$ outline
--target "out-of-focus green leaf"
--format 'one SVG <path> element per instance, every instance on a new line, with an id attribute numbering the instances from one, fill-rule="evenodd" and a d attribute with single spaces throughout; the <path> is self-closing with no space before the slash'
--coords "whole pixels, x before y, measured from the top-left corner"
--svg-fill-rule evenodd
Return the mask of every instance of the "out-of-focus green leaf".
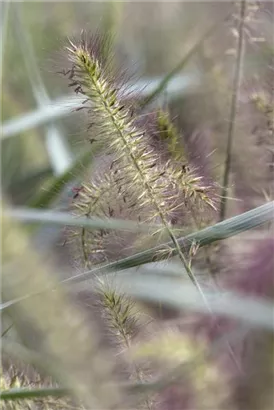
<path id="1" fill-rule="evenodd" d="M 208 28 L 201 37 L 196 43 L 187 53 L 179 63 L 164 77 L 156 88 L 145 98 L 141 104 L 141 108 L 143 108 L 153 101 L 167 86 L 174 76 L 176 76 L 186 65 L 190 60 L 190 59 L 198 50 L 204 42 L 214 31 L 217 27 L 221 24 L 231 15 L 231 11 Z"/>
<path id="2" fill-rule="evenodd" d="M 69 390 L 64 388 L 56 387 L 46 387 L 42 388 L 32 388 L 34 389 L 26 388 L 14 388 L 2 391 L 0 394 L 0 399 L 4 401 L 7 400 L 18 400 L 35 398 L 50 397 L 48 396 L 55 397 L 61 397 L 69 394 Z"/>
<path id="3" fill-rule="evenodd" d="M 14 203 L 26 203 L 32 197 L 36 194 L 40 187 L 46 179 L 52 176 L 52 168 L 46 168 L 28 174 L 21 178 L 16 179 L 9 188 L 10 194 L 12 198 Z"/>
<path id="4" fill-rule="evenodd" d="M 23 58 L 28 77 L 31 85 L 33 95 L 38 106 L 43 107 L 49 103 L 50 99 L 40 71 L 38 67 L 37 61 L 34 50 L 32 39 L 24 20 L 22 12 L 23 8 L 18 5 L 13 10 L 13 14 L 15 33 L 22 52 L 23 50 Z M 50 123 L 45 130 L 45 141 L 50 161 L 55 175 L 59 175 L 65 171 L 70 166 L 72 159 L 69 147 L 65 138 L 58 124 Z"/>
<path id="5" fill-rule="evenodd" d="M 0 87 L 2 91 L 3 69 L 3 62 L 6 43 L 8 27 L 9 19 L 10 5 L 10 1 L 5 1 L 7 2 L 1 2 L 0 6 L 1 14 L 1 24 L 0 31 L 1 29 L 0 46 Z M 0 116 L 0 117 L 2 121 L 2 116 Z"/>
<path id="6" fill-rule="evenodd" d="M 28 130 L 44 125 L 67 116 L 76 115 L 76 109 L 82 106 L 84 99 L 85 98 L 71 94 L 60 97 L 54 101 L 52 100 L 47 104 L 37 109 L 6 121 L 2 126 L 1 140 L 9 139 L 9 138 L 17 136 Z M 176 97 L 191 90 L 199 85 L 199 79 L 197 75 L 193 75 L 193 73 L 185 73 L 184 75 L 174 76 L 167 85 L 167 90 L 170 97 Z M 131 96 L 146 96 L 152 92 L 158 85 L 162 81 L 162 77 L 154 77 L 150 78 L 144 78 L 137 81 L 134 85 L 130 84 L 126 84 L 125 88 L 129 91 Z"/>
<path id="7" fill-rule="evenodd" d="M 66 172 L 61 175 L 57 177 L 53 178 L 49 186 L 46 190 L 41 191 L 27 204 L 31 207 L 38 208 L 45 208 L 49 206 L 56 198 L 60 193 L 66 184 L 67 184 L 82 174 L 86 169 L 91 162 L 96 150 L 98 150 L 98 146 L 95 150 L 88 150 L 82 153 L 79 157 Z"/>

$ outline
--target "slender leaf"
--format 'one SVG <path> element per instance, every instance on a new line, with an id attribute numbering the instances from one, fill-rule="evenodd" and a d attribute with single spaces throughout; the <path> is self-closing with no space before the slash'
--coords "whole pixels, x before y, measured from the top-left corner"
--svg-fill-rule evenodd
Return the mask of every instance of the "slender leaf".
<path id="1" fill-rule="evenodd" d="M 88 217 L 90 218 L 80 217 L 77 218 L 68 213 L 52 211 L 42 211 L 35 209 L 16 207 L 18 208 L 9 208 L 5 210 L 5 214 L 9 216 L 10 218 L 18 220 L 22 222 L 38 222 L 51 225 L 72 226 L 78 226 L 85 227 L 91 230 L 98 229 L 110 229 L 134 232 L 147 232 L 151 229 L 157 230 L 161 229 L 161 225 L 140 224 L 139 222 L 129 221 L 112 218 L 103 219 L 95 217 Z"/>
<path id="2" fill-rule="evenodd" d="M 3 338 L 9 331 L 14 325 L 13 323 L 7 327 L 8 328 L 4 330 L 1 335 L 1 338 Z"/>
<path id="3" fill-rule="evenodd" d="M 197 42 L 187 53 L 179 63 L 166 75 L 155 89 L 145 98 L 141 104 L 142 109 L 143 108 L 153 101 L 159 94 L 165 90 L 168 84 L 172 79 L 176 75 L 184 68 L 189 61 L 191 57 L 195 54 L 204 42 L 215 30 L 220 24 L 223 24 L 226 19 L 231 15 L 231 11 L 216 22 L 207 29 Z"/>
<path id="4" fill-rule="evenodd" d="M 5 54 L 7 36 L 9 23 L 10 2 L 11 1 L 6 1 L 5 3 L 1 2 L 0 6 L 1 14 L 1 25 L 0 29 L 1 33 L 0 40 L 0 85 L 2 91 L 3 72 L 4 63 L 4 52 Z"/>
<path id="5" fill-rule="evenodd" d="M 119 275 L 118 280 L 119 286 L 118 288 L 130 295 L 145 300 L 158 303 L 161 301 L 161 305 L 166 305 L 178 309 L 186 309 L 202 313 L 208 313 L 199 292 L 192 285 L 180 280 L 170 280 L 170 278 L 160 277 L 156 274 L 152 275 Z M 274 331 L 274 323 L 273 319 L 274 309 L 274 304 L 262 299 L 258 299 L 233 292 L 215 292 L 209 294 L 205 292 L 207 301 L 210 307 L 211 312 L 231 318 L 242 321 L 248 325 Z"/>
<path id="6" fill-rule="evenodd" d="M 191 234 L 177 240 L 184 251 L 188 252 L 194 242 L 201 247 L 210 244 L 219 240 L 223 240 L 259 226 L 265 223 L 272 221 L 274 216 L 274 201 L 273 201 L 254 209 L 216 224 L 215 225 L 204 229 L 198 232 Z M 119 261 L 108 264 L 77 275 L 67 279 L 67 282 L 76 283 L 84 281 L 95 275 L 112 271 L 117 271 L 141 265 L 147 263 L 163 260 L 176 255 L 177 251 L 172 242 L 168 242 L 168 243 L 152 248 L 123 259 Z"/>
<path id="7" fill-rule="evenodd" d="M 34 172 L 30 172 L 25 175 L 15 179 L 10 186 L 7 187 L 15 203 L 20 203 L 20 204 L 28 202 L 32 198 L 37 195 L 37 192 L 43 183 L 53 177 L 52 170 L 49 166 L 48 168 L 39 169 Z"/>
<path id="8" fill-rule="evenodd" d="M 29 112 L 7 121 L 2 125 L 1 140 L 19 135 L 28 130 L 48 123 L 76 113 L 75 109 L 82 106 L 84 98 L 71 94 L 69 95 L 63 96 L 53 101 L 52 100 L 48 103 L 34 111 Z M 174 77 L 171 80 L 167 86 L 167 90 L 170 97 L 175 97 L 187 92 L 192 92 L 193 88 L 199 85 L 199 78 L 191 73 L 186 73 L 186 74 Z M 135 85 L 126 84 L 125 88 L 129 91 L 129 95 L 132 97 L 135 95 L 144 97 L 151 93 L 158 85 L 162 81 L 162 77 L 154 77 L 141 79 Z"/>
<path id="9" fill-rule="evenodd" d="M 52 181 L 47 189 L 39 193 L 30 201 L 28 205 L 35 208 L 45 208 L 49 206 L 56 198 L 61 192 L 64 186 L 83 173 L 86 168 L 92 161 L 92 157 L 98 148 L 97 148 L 92 151 L 88 150 L 82 153 L 74 162 L 69 169 L 62 174 L 57 177 L 53 178 Z"/>
<path id="10" fill-rule="evenodd" d="M 178 239 L 178 241 L 183 250 L 188 252 L 194 241 L 200 247 L 211 244 L 216 241 L 225 239 L 236 235 L 240 233 L 251 229 L 273 220 L 274 212 L 274 201 L 273 201 L 237 216 L 233 217 L 197 232 Z M 163 260 L 176 255 L 176 247 L 170 242 L 123 259 L 119 261 L 100 266 L 88 271 L 76 275 L 64 280 L 63 283 L 67 283 L 71 284 L 78 283 L 88 280 L 96 275 L 103 274 L 110 272 L 124 270 L 147 263 Z M 0 306 L 1 311 L 33 295 L 24 295 L 20 298 L 3 303 Z M 39 294 L 51 289 L 41 289 Z"/>
<path id="11" fill-rule="evenodd" d="M 235 66 L 234 75 L 231 93 L 231 97 L 230 112 L 228 122 L 228 131 L 226 143 L 226 151 L 225 164 L 223 178 L 221 199 L 220 210 L 220 221 L 224 220 L 226 212 L 227 199 L 228 193 L 228 187 L 230 174 L 232 161 L 232 149 L 235 131 L 235 124 L 237 113 L 238 102 L 241 82 L 243 62 L 244 60 L 244 53 L 245 45 L 244 47 L 245 29 L 245 18 L 246 10 L 248 7 L 246 0 L 242 0 L 240 3 L 239 24 L 237 32 L 238 39 L 237 40 Z"/>
<path id="12" fill-rule="evenodd" d="M 0 394 L 0 399 L 3 400 L 18 400 L 35 398 L 52 397 L 61 397 L 69 394 L 69 390 L 64 388 L 56 387 L 45 387 L 41 388 L 32 389 L 28 388 L 14 388 L 2 391 Z"/>
<path id="13" fill-rule="evenodd" d="M 37 63 L 31 37 L 28 32 L 27 28 L 23 23 L 22 9 L 18 4 L 13 8 L 13 12 L 15 32 L 20 48 L 23 52 L 23 58 L 28 76 L 31 86 L 33 95 L 39 107 L 43 107 L 51 101 L 48 94 L 40 72 Z M 49 158 L 55 175 L 60 175 L 68 169 L 72 161 L 72 158 L 68 144 L 58 125 L 53 123 L 49 123 L 45 131 L 45 140 Z"/>

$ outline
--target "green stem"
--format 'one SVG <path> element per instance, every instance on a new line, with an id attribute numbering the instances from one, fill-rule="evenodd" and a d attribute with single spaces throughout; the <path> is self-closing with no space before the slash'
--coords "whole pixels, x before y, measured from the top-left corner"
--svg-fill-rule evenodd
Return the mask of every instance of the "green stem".
<path id="1" fill-rule="evenodd" d="M 223 179 L 223 187 L 221 197 L 222 198 L 220 206 L 220 221 L 224 220 L 226 212 L 226 206 L 227 202 L 226 200 L 228 189 L 229 177 L 231 168 L 232 150 L 232 146 L 234 135 L 236 114 L 237 114 L 238 97 L 241 79 L 241 70 L 244 51 L 244 24 L 246 5 L 246 0 L 242 0 L 241 3 L 240 16 L 240 20 L 238 32 L 239 35 L 238 40 L 237 49 L 235 70 L 233 83 L 232 90 L 232 95 L 230 113 L 228 133 L 227 140 L 226 157 L 224 174 Z"/>

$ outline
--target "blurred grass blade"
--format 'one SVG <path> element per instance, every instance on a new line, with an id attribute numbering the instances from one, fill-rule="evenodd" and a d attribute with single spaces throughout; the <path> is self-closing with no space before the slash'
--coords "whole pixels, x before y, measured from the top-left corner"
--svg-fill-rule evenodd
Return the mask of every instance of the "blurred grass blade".
<path id="1" fill-rule="evenodd" d="M 7 37 L 9 20 L 10 5 L 10 1 L 6 1 L 5 3 L 1 2 L 0 4 L 1 18 L 0 16 L 1 22 L 1 26 L 0 31 L 1 29 L 0 44 L 0 85 L 2 91 L 3 74 L 4 62 L 4 55 L 6 48 L 5 46 Z M 2 111 L 1 113 L 1 121 L 2 119 Z"/>
<path id="2" fill-rule="evenodd" d="M 56 198 L 61 192 L 64 186 L 76 178 L 83 173 L 91 162 L 92 161 L 92 157 L 96 150 L 94 151 L 89 150 L 84 152 L 74 161 L 69 169 L 62 174 L 57 177 L 53 178 L 52 181 L 47 189 L 39 192 L 34 198 L 29 201 L 28 206 L 36 208 L 45 208 L 49 206 Z"/>
<path id="3" fill-rule="evenodd" d="M 69 96 L 61 97 L 55 100 L 56 101 L 51 101 L 47 104 L 34 111 L 32 111 L 6 121 L 2 126 L 2 132 L 1 138 L 4 139 L 19 135 L 30 129 L 46 124 L 51 121 L 62 118 L 62 117 L 73 114 L 76 108 L 81 106 L 84 99 L 78 96 L 70 95 Z"/>
<path id="4" fill-rule="evenodd" d="M 60 387 L 47 387 L 33 388 L 23 387 L 21 388 L 11 388 L 0 392 L 0 400 L 6 401 L 9 400 L 16 400 L 37 399 L 47 397 L 63 397 L 72 394 L 68 388 Z M 152 390 L 152 388 L 157 389 L 155 388 L 159 387 L 159 383 L 142 383 L 140 382 L 132 383 L 121 383 L 118 385 L 132 393 L 140 393 Z"/>
<path id="5" fill-rule="evenodd" d="M 225 239 L 254 228 L 273 220 L 274 212 L 274 201 L 271 202 L 239 215 L 218 223 L 211 227 L 206 228 L 200 231 L 186 236 L 177 240 L 186 253 L 194 242 L 201 247 L 212 243 L 216 241 Z M 76 275 L 62 281 L 69 284 L 80 283 L 90 279 L 96 275 L 102 274 L 106 274 L 113 271 L 117 272 L 144 264 L 163 260 L 176 255 L 176 250 L 171 242 L 158 246 L 148 250 L 120 260 L 119 261 L 110 263 Z M 0 310 L 2 311 L 24 299 L 33 296 L 32 294 L 24 295 L 18 299 L 11 300 L 0 305 Z M 51 289 L 41 289 L 40 294 Z"/>
<path id="6" fill-rule="evenodd" d="M 189 61 L 191 57 L 195 54 L 204 42 L 215 30 L 220 24 L 223 24 L 226 19 L 231 15 L 231 11 L 227 14 L 226 12 L 225 16 L 216 22 L 208 28 L 196 43 L 186 54 L 183 58 L 162 80 L 159 84 L 141 103 L 141 108 L 143 108 L 153 101 L 163 90 L 165 90 L 168 84 L 172 79 L 176 75 L 184 68 Z"/>
<path id="7" fill-rule="evenodd" d="M 41 398 L 50 396 L 51 397 L 61 397 L 69 394 L 69 390 L 64 388 L 56 387 L 45 387 L 43 388 L 32 388 L 34 389 L 26 388 L 14 388 L 2 391 L 1 391 L 0 395 L 0 399 L 5 401 L 6 400 L 18 400 L 36 398 Z"/>
<path id="8" fill-rule="evenodd" d="M 102 51 L 102 55 L 106 58 L 111 52 L 113 45 L 113 39 L 118 37 L 122 28 L 121 21 L 122 21 L 125 5 L 123 2 L 118 2 L 114 0 L 109 1 L 104 3 L 103 13 L 102 22 L 101 20 L 102 33 L 108 32 L 110 40 L 104 44 L 104 47 Z"/>
<path id="9" fill-rule="evenodd" d="M 3 301 L 20 298 L 22 294 L 31 294 L 50 286 L 55 292 L 45 292 L 37 298 L 21 300 L 20 305 L 13 305 L 9 310 L 9 316 L 13 323 L 19 338 L 31 353 L 38 353 L 44 363 L 45 374 L 49 364 L 53 366 L 50 375 L 60 386 L 69 387 L 75 399 L 88 409 L 112 409 L 119 401 L 119 395 L 118 386 L 109 385 L 114 376 L 114 365 L 110 351 L 105 348 L 102 352 L 102 345 L 95 321 L 90 315 L 88 323 L 83 319 L 83 314 L 74 303 L 70 303 L 65 291 L 58 283 L 57 277 L 47 268 L 37 252 L 31 250 L 28 238 L 22 227 L 5 216 L 2 216 L 1 220 L 5 240 L 3 244 L 4 266 L 2 270 L 2 291 Z M 107 383 L 109 395 L 106 395 L 106 387 Z"/>
<path id="10" fill-rule="evenodd" d="M 199 292 L 190 284 L 177 280 L 172 280 L 156 275 L 119 275 L 119 289 L 124 292 L 132 296 L 158 303 L 161 301 L 161 305 L 166 305 L 178 309 L 186 309 L 197 312 L 204 313 L 208 313 Z M 262 299 L 244 296 L 233 292 L 205 294 L 212 313 L 214 313 L 234 319 L 242 321 L 248 325 L 274 331 L 274 323 L 273 319 L 274 309 L 274 304 Z M 157 273 L 157 267 L 154 272 Z"/>
<path id="11" fill-rule="evenodd" d="M 226 220 L 204 229 L 198 232 L 191 234 L 177 240 L 186 254 L 190 249 L 193 241 L 201 247 L 212 243 L 219 240 L 223 240 L 259 226 L 265 223 L 272 221 L 274 216 L 274 201 L 263 205 L 252 210 Z M 166 259 L 176 255 L 176 250 L 171 242 L 170 242 L 147 250 L 113 263 L 108 264 L 77 275 L 66 280 L 67 282 L 76 283 L 84 281 L 99 273 L 122 270 L 148 263 Z"/>
<path id="12" fill-rule="evenodd" d="M 232 162 L 232 153 L 233 141 L 235 138 L 235 125 L 238 108 L 238 103 L 241 86 L 243 65 L 244 61 L 245 45 L 245 15 L 249 12 L 245 9 L 249 8 L 246 0 L 242 0 L 240 4 L 238 20 L 238 26 L 236 30 L 237 34 L 237 44 L 235 47 L 236 52 L 235 59 L 235 64 L 231 94 L 230 111 L 228 122 L 229 126 L 228 127 L 226 142 L 225 163 L 223 176 L 221 197 L 220 210 L 220 221 L 225 220 L 227 204 L 228 188 Z"/>
<path id="13" fill-rule="evenodd" d="M 84 98 L 70 94 L 59 98 L 46 104 L 36 110 L 21 115 L 10 120 L 5 121 L 2 127 L 1 139 L 5 139 L 19 135 L 30 129 L 46 124 L 55 120 L 60 119 L 69 115 L 76 114 L 76 109 L 82 106 Z M 169 97 L 175 97 L 184 93 L 190 92 L 199 85 L 199 78 L 191 73 L 185 73 L 185 74 L 172 78 L 167 86 Z M 131 97 L 138 96 L 143 96 L 144 98 L 154 90 L 162 80 L 162 77 L 154 77 L 152 78 L 144 78 L 133 84 L 126 84 L 125 87 L 128 90 Z"/>
<path id="14" fill-rule="evenodd" d="M 6 329 L 2 332 L 1 337 L 2 339 L 6 334 L 7 336 L 7 334 L 9 331 L 14 325 L 13 323 L 6 328 L 8 329 Z"/>
<path id="15" fill-rule="evenodd" d="M 91 230 L 100 229 L 123 230 L 133 232 L 147 232 L 151 229 L 160 229 L 162 225 L 157 225 L 141 224 L 138 222 L 122 220 L 123 219 L 108 218 L 104 219 L 95 217 L 91 217 L 87 218 L 83 217 L 75 217 L 68 213 L 53 211 L 43 211 L 34 209 L 19 207 L 7 208 L 4 214 L 14 220 L 17 220 L 21 222 L 33 222 L 44 223 L 50 225 L 73 226 L 78 226 L 85 227 Z"/>
<path id="16" fill-rule="evenodd" d="M 13 182 L 9 188 L 9 191 L 13 199 L 14 203 L 20 203 L 18 204 L 27 203 L 32 198 L 37 195 L 37 193 L 44 182 L 49 180 L 53 176 L 51 167 L 46 167 L 48 168 L 39 169 L 34 172 L 31 172 L 24 176 L 20 177 Z"/>
<path id="17" fill-rule="evenodd" d="M 42 108 L 49 103 L 50 99 L 48 95 L 37 65 L 36 59 L 34 53 L 32 41 L 25 27 L 23 26 L 21 8 L 19 4 L 13 8 L 15 23 L 15 30 L 21 50 L 24 50 L 23 56 L 29 79 L 32 88 L 32 92 L 37 103 Z M 67 144 L 57 125 L 50 123 L 46 129 L 46 144 L 48 149 L 48 153 L 53 169 L 56 174 L 60 174 L 68 167 L 71 162 L 71 155 Z"/>
<path id="18" fill-rule="evenodd" d="M 38 106 L 42 108 L 49 103 L 50 99 L 38 68 L 31 37 L 30 37 L 26 27 L 24 25 L 22 19 L 22 9 L 19 3 L 13 8 L 13 12 L 15 31 L 20 48 L 23 52 L 23 57 L 29 80 L 31 84 L 32 92 Z M 58 125 L 51 123 L 49 123 L 45 131 L 45 141 L 50 161 L 55 175 L 60 175 L 69 167 L 72 161 L 72 158 L 69 147 Z"/>

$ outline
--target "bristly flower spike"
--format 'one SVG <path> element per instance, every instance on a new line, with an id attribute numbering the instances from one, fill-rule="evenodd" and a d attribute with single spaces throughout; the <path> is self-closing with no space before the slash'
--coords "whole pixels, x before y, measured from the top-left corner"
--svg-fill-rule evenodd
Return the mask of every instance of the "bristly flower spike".
<path id="1" fill-rule="evenodd" d="M 68 49 L 73 65 L 71 69 L 72 86 L 75 87 L 75 91 L 84 94 L 92 105 L 90 113 L 97 129 L 98 139 L 104 140 L 109 151 L 116 155 L 117 172 L 122 172 L 127 178 L 127 182 L 123 178 L 123 189 L 132 192 L 135 196 L 140 207 L 150 210 L 152 220 L 160 221 L 170 237 L 184 266 L 189 277 L 200 291 L 200 287 L 195 278 L 171 228 L 169 217 L 177 203 L 177 199 L 172 188 L 176 183 L 178 173 L 168 166 L 157 167 L 157 154 L 147 145 L 146 130 L 136 127 L 136 122 L 130 110 L 123 101 L 117 90 L 119 86 L 111 80 L 106 66 L 100 58 L 100 52 L 98 55 L 98 41 L 87 41 L 86 36 L 82 34 L 82 39 L 78 47 L 71 42 Z"/>

